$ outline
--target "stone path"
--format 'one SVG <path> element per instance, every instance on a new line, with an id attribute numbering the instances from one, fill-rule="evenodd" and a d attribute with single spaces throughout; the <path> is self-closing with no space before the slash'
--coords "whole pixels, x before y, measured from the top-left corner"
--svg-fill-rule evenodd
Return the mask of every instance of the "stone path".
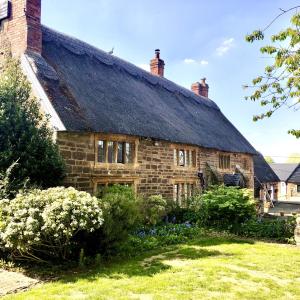
<path id="1" fill-rule="evenodd" d="M 20 273 L 10 272 L 0 269 L 0 297 L 5 295 L 8 294 L 26 290 L 31 287 L 39 283 L 39 281 L 35 279 L 30 278 Z"/>

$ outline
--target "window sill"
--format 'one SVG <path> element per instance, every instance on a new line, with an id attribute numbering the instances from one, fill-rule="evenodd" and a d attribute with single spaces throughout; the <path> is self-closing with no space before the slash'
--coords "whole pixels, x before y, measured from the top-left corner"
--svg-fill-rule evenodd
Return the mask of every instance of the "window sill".
<path id="1" fill-rule="evenodd" d="M 101 168 L 110 169 L 133 169 L 138 167 L 139 165 L 135 163 L 126 164 L 116 163 L 101 163 L 97 162 L 95 165 L 95 167 L 101 169 Z"/>
<path id="2" fill-rule="evenodd" d="M 177 170 L 195 170 L 198 168 L 195 166 L 175 166 L 173 167 Z"/>

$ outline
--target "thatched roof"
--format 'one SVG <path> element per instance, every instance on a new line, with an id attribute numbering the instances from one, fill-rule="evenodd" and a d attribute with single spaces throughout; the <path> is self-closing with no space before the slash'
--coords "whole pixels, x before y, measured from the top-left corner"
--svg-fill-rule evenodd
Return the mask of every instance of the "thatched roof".
<path id="1" fill-rule="evenodd" d="M 42 57 L 32 53 L 26 53 L 34 69 L 57 113 L 68 131 L 82 132 L 86 131 L 132 135 L 201 146 L 225 151 L 255 154 L 255 150 L 251 145 L 221 112 L 219 108 L 212 100 L 198 96 L 192 92 L 166 79 L 151 74 L 134 65 L 78 40 L 44 27 L 43 28 L 43 50 Z"/>

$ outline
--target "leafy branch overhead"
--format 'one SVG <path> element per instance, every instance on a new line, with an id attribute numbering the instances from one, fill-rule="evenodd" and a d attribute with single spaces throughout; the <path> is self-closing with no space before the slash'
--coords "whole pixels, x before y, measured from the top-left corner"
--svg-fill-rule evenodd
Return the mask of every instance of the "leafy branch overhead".
<path id="1" fill-rule="evenodd" d="M 260 48 L 261 53 L 269 55 L 272 59 L 272 63 L 266 66 L 263 74 L 253 79 L 251 85 L 245 85 L 244 88 L 251 88 L 254 90 L 252 94 L 246 97 L 246 100 L 258 101 L 266 110 L 262 113 L 253 117 L 254 122 L 262 119 L 271 117 L 276 111 L 283 107 L 291 108 L 294 111 L 298 111 L 300 107 L 300 13 L 296 12 L 291 19 L 291 26 L 278 33 L 271 36 L 271 45 L 267 45 Z M 265 33 L 277 19 L 288 12 L 296 10 L 300 6 L 296 6 L 286 10 L 281 9 L 281 13 L 277 16 L 262 30 L 257 30 L 246 36 L 246 41 L 251 43 L 265 39 Z M 300 138 L 300 129 L 292 129 L 288 132 L 298 138 Z"/>

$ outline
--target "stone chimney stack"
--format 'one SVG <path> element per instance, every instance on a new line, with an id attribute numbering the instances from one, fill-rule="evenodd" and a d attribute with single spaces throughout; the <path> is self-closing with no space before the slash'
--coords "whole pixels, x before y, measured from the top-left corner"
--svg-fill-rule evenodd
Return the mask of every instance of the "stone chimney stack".
<path id="1" fill-rule="evenodd" d="M 191 90 L 196 94 L 200 96 L 202 96 L 208 98 L 209 85 L 206 82 L 206 78 L 202 78 L 204 79 L 201 79 L 201 82 L 197 82 L 193 84 L 192 85 Z"/>
<path id="2" fill-rule="evenodd" d="M 41 14 L 41 0 L 0 0 L 0 9 L 1 13 L 0 20 L 0 51 L 2 54 L 10 51 L 13 56 L 20 56 L 28 50 L 41 54 L 42 50 Z M 6 12 L 6 7 L 8 3 L 8 11 Z M 5 9 L 2 12 L 1 7 Z"/>
<path id="3" fill-rule="evenodd" d="M 155 58 L 150 61 L 150 69 L 152 74 L 159 76 L 164 77 L 164 67 L 165 65 L 164 60 L 160 59 L 160 51 L 161 50 L 157 49 L 155 51 Z"/>

